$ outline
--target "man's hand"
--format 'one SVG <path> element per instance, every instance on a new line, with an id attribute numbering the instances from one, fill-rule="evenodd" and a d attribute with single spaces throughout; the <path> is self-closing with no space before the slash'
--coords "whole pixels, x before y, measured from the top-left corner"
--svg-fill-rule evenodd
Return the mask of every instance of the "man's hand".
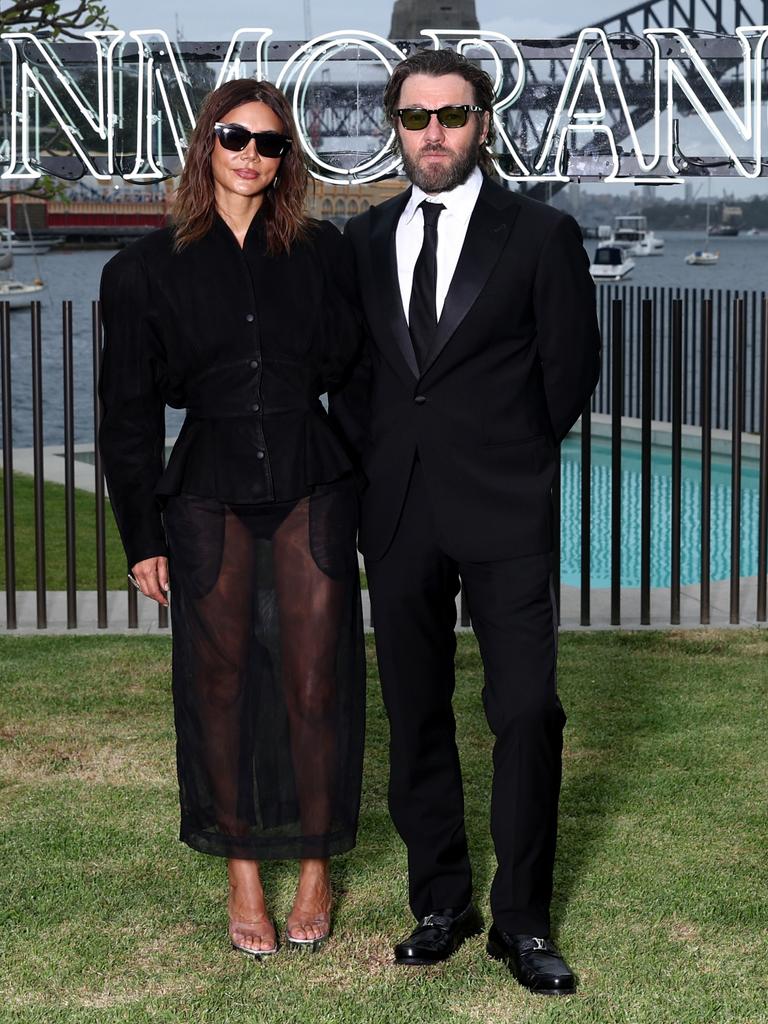
<path id="1" fill-rule="evenodd" d="M 165 607 L 169 604 L 166 594 L 169 590 L 168 573 L 168 559 L 162 556 L 145 559 L 135 564 L 132 568 L 131 573 L 142 593 Z"/>

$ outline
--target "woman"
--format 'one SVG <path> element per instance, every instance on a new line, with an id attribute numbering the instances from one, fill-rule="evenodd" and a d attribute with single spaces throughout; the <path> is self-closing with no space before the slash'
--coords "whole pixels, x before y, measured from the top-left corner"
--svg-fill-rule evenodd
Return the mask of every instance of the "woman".
<path id="1" fill-rule="evenodd" d="M 234 948 L 261 958 L 278 950 L 277 934 L 260 885 L 260 860 L 299 858 L 298 888 L 286 925 L 287 944 L 315 950 L 330 932 L 329 856 L 354 846 L 359 801 L 364 713 L 364 658 L 356 551 L 356 498 L 348 461 L 318 398 L 340 380 L 356 346 L 356 320 L 342 293 L 346 285 L 341 237 L 332 225 L 311 221 L 303 214 L 306 176 L 289 104 L 268 82 L 231 81 L 206 97 L 191 141 L 174 208 L 174 227 L 153 232 L 114 257 L 103 270 L 101 293 L 105 346 L 100 391 L 104 408 L 99 440 L 111 499 L 135 583 L 143 594 L 165 605 L 172 581 L 173 682 L 182 839 L 194 849 L 228 859 L 230 937 Z M 164 405 L 187 408 L 186 419 L 164 472 Z"/>

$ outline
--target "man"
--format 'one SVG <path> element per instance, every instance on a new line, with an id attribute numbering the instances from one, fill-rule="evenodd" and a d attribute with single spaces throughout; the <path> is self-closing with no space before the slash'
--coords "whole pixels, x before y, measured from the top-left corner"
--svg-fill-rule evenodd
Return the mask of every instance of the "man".
<path id="1" fill-rule="evenodd" d="M 352 384 L 333 407 L 342 422 L 365 410 L 362 462 L 368 485 L 364 494 L 360 540 L 370 589 L 381 681 L 391 732 L 390 810 L 408 850 L 410 904 L 418 927 L 394 949 L 398 964 L 429 964 L 445 959 L 482 926 L 472 896 L 453 710 L 456 598 L 462 579 L 484 666 L 483 704 L 495 738 L 491 826 L 498 864 L 491 892 L 492 925 L 487 949 L 533 992 L 573 993 L 576 979 L 548 937 L 564 717 L 555 686 L 557 630 L 551 578 L 552 522 L 551 489 L 557 465 L 557 448 L 583 409 L 598 379 L 600 347 L 593 288 L 578 227 L 571 217 L 494 184 L 477 166 L 490 167 L 493 89 L 489 76 L 452 51 L 419 52 L 396 67 L 384 97 L 412 189 L 349 221 L 348 230 L 369 338 L 365 396 Z"/>

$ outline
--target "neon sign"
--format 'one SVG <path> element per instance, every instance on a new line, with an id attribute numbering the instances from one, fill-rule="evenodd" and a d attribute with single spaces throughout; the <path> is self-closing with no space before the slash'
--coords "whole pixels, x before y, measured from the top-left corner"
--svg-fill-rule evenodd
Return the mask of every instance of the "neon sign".
<path id="1" fill-rule="evenodd" d="M 421 34 L 435 49 L 450 47 L 484 63 L 494 80 L 496 99 L 493 114 L 497 138 L 493 158 L 498 173 L 506 180 L 566 181 L 585 176 L 585 160 L 600 168 L 587 176 L 633 183 L 668 183 L 719 165 L 721 172 L 752 179 L 761 176 L 764 105 L 762 74 L 768 26 L 738 27 L 730 41 L 732 78 L 728 90 L 712 71 L 693 38 L 675 27 L 646 29 L 634 40 L 633 58 L 651 66 L 640 105 L 629 96 L 616 39 L 597 28 L 585 28 L 559 61 L 563 79 L 543 90 L 524 55 L 525 47 L 501 32 L 424 29 Z M 57 160 L 45 152 L 46 137 L 58 134 L 86 173 L 105 182 L 117 174 L 130 181 L 151 182 L 169 176 L 168 161 L 182 165 L 187 140 L 195 122 L 193 77 L 179 50 L 161 29 L 85 32 L 91 59 L 87 80 L 75 77 L 52 45 L 27 32 L 3 33 L 3 89 L 10 78 L 0 149 L 5 165 L 1 177 L 16 181 L 33 180 L 45 173 L 57 174 Z M 367 182 L 394 175 L 400 165 L 391 126 L 371 120 L 350 130 L 334 150 L 322 130 L 318 96 L 333 97 L 332 67 L 356 67 L 354 80 L 380 95 L 384 80 L 408 50 L 372 33 L 348 29 L 324 34 L 298 46 L 276 67 L 270 28 L 241 28 L 233 34 L 209 88 L 242 76 L 272 81 L 290 96 L 302 144 L 314 178 L 338 184 Z M 534 93 L 546 116 L 536 146 L 524 146 L 509 125 Z M 685 154 L 680 135 L 683 118 L 716 153 L 709 161 Z M 585 157 L 593 143 L 601 157 Z M 342 146 L 362 140 L 357 151 Z M 209 68 L 215 55 L 204 58 Z"/>

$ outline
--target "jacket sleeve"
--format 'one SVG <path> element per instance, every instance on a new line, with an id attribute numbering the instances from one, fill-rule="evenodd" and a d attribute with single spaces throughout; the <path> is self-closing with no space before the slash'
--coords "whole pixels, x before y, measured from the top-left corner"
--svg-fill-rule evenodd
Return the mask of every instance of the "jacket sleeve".
<path id="1" fill-rule="evenodd" d="M 343 373 L 329 392 L 329 415 L 334 429 L 345 445 L 358 471 L 362 453 L 368 444 L 370 416 L 370 398 L 372 371 L 369 344 L 358 283 L 354 247 L 351 237 L 353 222 L 349 222 L 342 240 L 345 271 L 344 277 L 348 300 L 355 311 L 357 342 L 352 358 L 348 360 Z"/>
<path id="2" fill-rule="evenodd" d="M 153 492 L 162 473 L 165 432 L 164 418 L 165 406 L 161 385 L 165 369 L 164 349 L 150 318 L 148 281 L 143 263 L 136 254 L 127 250 L 115 257 L 106 265 L 102 274 L 100 296 L 105 339 L 99 387 L 103 410 L 99 440 L 110 499 L 130 567 L 146 558 L 168 555 L 160 509 Z"/>
<path id="3" fill-rule="evenodd" d="M 318 246 L 323 277 L 323 319 L 318 366 L 319 385 L 322 390 L 331 393 L 345 380 L 353 363 L 358 357 L 362 342 L 361 315 L 354 280 L 354 266 L 350 245 L 331 222 L 320 222 L 321 237 Z"/>
<path id="4" fill-rule="evenodd" d="M 599 379 L 601 343 L 595 300 L 595 287 L 589 272 L 589 261 L 583 246 L 580 229 L 572 217 L 564 215 L 555 223 L 542 247 L 534 285 L 534 304 L 538 349 L 542 368 L 547 407 L 554 435 L 558 443 L 563 440 L 581 414 Z"/>

